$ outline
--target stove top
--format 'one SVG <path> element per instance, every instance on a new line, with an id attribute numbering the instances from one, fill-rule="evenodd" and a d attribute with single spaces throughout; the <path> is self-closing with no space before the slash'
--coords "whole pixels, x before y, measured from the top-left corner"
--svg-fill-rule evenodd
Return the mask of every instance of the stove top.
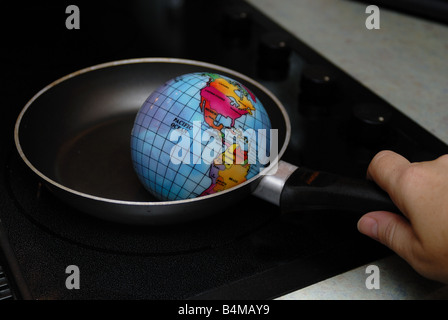
<path id="1" fill-rule="evenodd" d="M 19 31 L 7 35 L 8 50 L 3 50 L 3 61 L 7 61 L 4 74 L 7 80 L 1 88 L 5 112 L 1 119 L 1 164 L 0 193 L 1 245 L 0 264 L 7 280 L 3 281 L 7 298 L 56 299 L 267 299 L 274 298 L 391 254 L 389 250 L 357 232 L 356 223 L 363 212 L 355 213 L 336 211 L 301 212 L 283 214 L 279 208 L 252 197 L 234 206 L 230 213 L 179 225 L 158 227 L 128 226 L 100 220 L 82 213 L 60 201 L 29 171 L 18 155 L 13 142 L 13 129 L 16 118 L 27 101 L 45 85 L 64 75 L 85 67 L 114 60 L 144 57 L 174 57 L 205 61 L 233 69 L 261 82 L 282 101 L 292 120 L 292 139 L 283 159 L 296 165 L 363 178 L 369 161 L 378 150 L 390 149 L 402 154 L 412 161 L 428 160 L 448 152 L 447 146 L 254 8 L 242 1 L 196 1 L 130 1 L 124 6 L 86 4 L 80 5 L 81 21 L 80 30 L 68 30 L 65 25 L 67 4 L 35 5 L 24 8 L 8 7 L 10 29 L 20 22 Z M 80 272 L 80 289 L 68 290 L 66 267 L 76 265 Z"/>

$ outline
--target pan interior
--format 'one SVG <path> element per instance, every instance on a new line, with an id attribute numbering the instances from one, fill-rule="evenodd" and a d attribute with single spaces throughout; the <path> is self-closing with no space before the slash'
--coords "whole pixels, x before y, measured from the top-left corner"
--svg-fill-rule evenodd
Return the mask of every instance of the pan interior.
<path id="1" fill-rule="evenodd" d="M 60 146 L 55 166 L 57 180 L 69 188 L 105 198 L 145 202 L 158 200 L 146 191 L 134 172 L 130 155 L 130 139 L 135 113 L 129 113 L 108 120 L 84 130 L 72 138 L 67 140 Z"/>
<path id="2" fill-rule="evenodd" d="M 156 63 L 152 62 L 117 65 L 87 72 L 71 77 L 51 87 L 37 97 L 29 106 L 21 120 L 19 134 L 20 145 L 26 158 L 45 180 L 88 195 L 109 199 L 125 201 L 145 202 L 157 200 L 146 191 L 138 180 L 133 168 L 130 153 L 130 142 L 131 132 L 135 117 L 140 107 L 153 90 L 166 81 L 177 76 L 192 72 L 213 72 L 223 74 L 235 79 L 246 85 L 261 100 L 269 115 L 272 127 L 278 129 L 279 149 L 287 143 L 287 122 L 279 106 L 266 92 L 234 74 L 211 68 L 192 64 L 172 63 Z"/>

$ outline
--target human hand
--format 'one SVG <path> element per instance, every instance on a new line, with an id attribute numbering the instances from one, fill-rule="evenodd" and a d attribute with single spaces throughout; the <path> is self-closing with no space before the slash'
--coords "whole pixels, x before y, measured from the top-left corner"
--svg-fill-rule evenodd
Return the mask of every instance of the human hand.
<path id="1" fill-rule="evenodd" d="M 391 151 L 380 151 L 372 160 L 367 171 L 367 178 L 376 182 L 381 188 L 387 192 L 395 204 L 401 211 L 404 216 L 384 211 L 370 212 L 364 215 L 358 222 L 358 230 L 362 233 L 389 247 L 410 264 L 418 273 L 432 280 L 448 283 L 448 154 L 433 161 L 411 163 L 400 155 Z"/>

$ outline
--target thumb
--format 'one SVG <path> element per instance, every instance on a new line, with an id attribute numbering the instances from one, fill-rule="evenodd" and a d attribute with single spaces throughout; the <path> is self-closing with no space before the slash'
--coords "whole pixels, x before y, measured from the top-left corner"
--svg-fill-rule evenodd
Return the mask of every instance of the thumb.
<path id="1" fill-rule="evenodd" d="M 358 222 L 358 230 L 362 233 L 380 242 L 388 247 L 408 262 L 412 260 L 412 248 L 417 242 L 415 234 L 409 222 L 402 216 L 390 212 L 382 211 L 378 211 L 376 212 L 371 212 L 364 215 Z"/>

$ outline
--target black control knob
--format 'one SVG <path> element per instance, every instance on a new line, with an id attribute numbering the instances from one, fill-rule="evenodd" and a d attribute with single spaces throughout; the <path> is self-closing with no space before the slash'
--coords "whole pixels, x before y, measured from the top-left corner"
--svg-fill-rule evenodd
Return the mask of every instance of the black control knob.
<path id="1" fill-rule="evenodd" d="M 336 77 L 331 69 L 327 67 L 320 65 L 308 65 L 303 68 L 302 73 L 300 87 L 301 85 L 301 95 L 305 98 L 309 100 L 317 103 L 321 103 L 332 102 L 336 97 Z"/>
<path id="2" fill-rule="evenodd" d="M 290 58 L 292 50 L 290 46 L 290 38 L 287 34 L 279 32 L 271 32 L 264 34 L 260 37 L 258 45 L 258 68 L 260 77 L 267 80 L 279 80 L 287 78 L 290 64 Z"/>
<path id="3" fill-rule="evenodd" d="M 287 34 L 279 32 L 271 32 L 263 34 L 260 38 L 259 43 L 259 60 L 261 60 L 265 63 L 276 66 L 279 65 L 289 65 L 289 60 L 291 52 L 291 49 L 289 44 L 290 38 Z"/>
<path id="4" fill-rule="evenodd" d="M 309 115 L 323 115 L 331 113 L 331 106 L 340 101 L 342 97 L 340 92 L 337 89 L 337 79 L 333 71 L 328 67 L 320 65 L 306 65 L 302 71 L 300 85 L 299 109 L 302 114 Z"/>
<path id="5" fill-rule="evenodd" d="M 392 110 L 385 105 L 378 103 L 361 103 L 352 107 L 353 114 L 352 129 L 352 135 L 356 142 L 366 145 L 378 145 L 384 142 L 390 136 L 390 127 L 389 125 L 393 115 Z"/>
<path id="6" fill-rule="evenodd" d="M 252 19 L 250 13 L 242 7 L 237 5 L 229 7 L 225 10 L 224 15 L 224 22 L 223 25 L 227 26 L 222 30 L 224 39 L 228 40 L 232 40 L 237 44 L 247 43 L 247 37 L 250 36 L 252 23 Z M 239 40 L 244 40 L 244 42 L 237 41 Z"/>

